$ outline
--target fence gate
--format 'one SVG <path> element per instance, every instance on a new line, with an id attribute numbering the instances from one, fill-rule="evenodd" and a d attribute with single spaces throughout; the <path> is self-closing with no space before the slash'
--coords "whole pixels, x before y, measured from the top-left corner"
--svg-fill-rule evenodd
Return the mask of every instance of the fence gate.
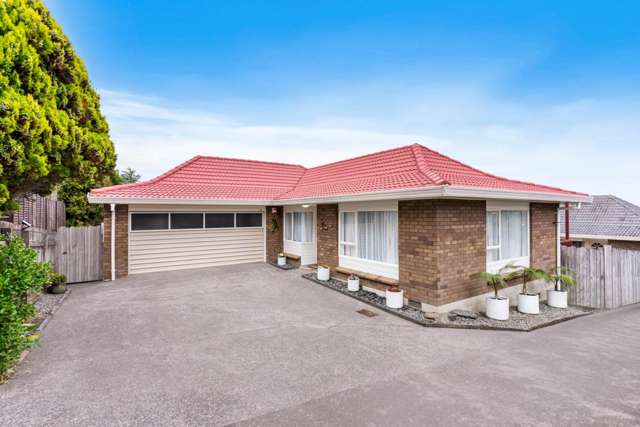
<path id="1" fill-rule="evenodd" d="M 88 226 L 84 227 L 59 227 L 56 238 L 56 268 L 58 272 L 65 275 L 68 283 L 72 283 L 102 280 L 102 244 L 103 240 L 102 231 L 102 226 Z"/>

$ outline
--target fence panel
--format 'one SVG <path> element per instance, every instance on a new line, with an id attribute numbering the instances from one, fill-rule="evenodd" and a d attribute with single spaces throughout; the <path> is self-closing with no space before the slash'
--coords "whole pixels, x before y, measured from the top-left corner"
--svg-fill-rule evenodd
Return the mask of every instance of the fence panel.
<path id="1" fill-rule="evenodd" d="M 57 235 L 57 260 L 56 267 L 58 272 L 65 275 L 68 283 L 72 283 L 102 280 L 102 226 L 88 226 L 86 227 L 59 227 Z"/>
<path id="2" fill-rule="evenodd" d="M 604 246 L 604 248 L 562 247 L 562 265 L 570 269 L 578 285 L 569 289 L 569 303 L 596 308 L 615 308 L 640 302 L 640 251 L 620 249 Z"/>

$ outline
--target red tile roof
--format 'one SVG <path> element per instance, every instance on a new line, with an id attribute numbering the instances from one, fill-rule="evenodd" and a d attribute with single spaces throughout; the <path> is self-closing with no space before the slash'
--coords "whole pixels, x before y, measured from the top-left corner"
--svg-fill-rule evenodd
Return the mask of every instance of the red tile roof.
<path id="1" fill-rule="evenodd" d="M 331 196 L 444 186 L 460 186 L 492 190 L 506 190 L 579 196 L 587 195 L 566 190 L 498 177 L 473 168 L 418 144 L 406 146 L 312 168 L 289 164 L 215 157 L 197 156 L 156 178 L 138 183 L 99 188 L 91 191 L 90 197 L 102 197 L 136 199 L 241 200 L 271 201 L 327 197 Z"/>

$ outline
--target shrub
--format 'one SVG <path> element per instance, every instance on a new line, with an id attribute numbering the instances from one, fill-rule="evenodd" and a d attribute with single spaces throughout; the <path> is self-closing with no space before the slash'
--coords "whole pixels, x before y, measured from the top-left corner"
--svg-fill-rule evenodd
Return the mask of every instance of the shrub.
<path id="1" fill-rule="evenodd" d="M 26 246 L 20 237 L 3 238 L 5 245 L 0 244 L 0 379 L 16 360 L 22 351 L 29 347 L 33 341 L 29 336 L 30 328 L 29 321 L 35 314 L 35 308 L 27 302 L 28 292 L 41 291 L 44 285 L 50 281 L 51 268 L 49 264 L 38 262 L 36 252 Z"/>

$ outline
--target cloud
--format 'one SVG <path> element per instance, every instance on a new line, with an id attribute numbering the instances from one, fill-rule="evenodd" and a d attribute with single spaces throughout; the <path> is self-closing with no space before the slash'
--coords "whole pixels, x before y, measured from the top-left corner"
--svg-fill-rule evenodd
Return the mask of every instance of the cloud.
<path id="1" fill-rule="evenodd" d="M 637 103 L 627 100 L 579 99 L 541 103 L 526 103 L 502 98 L 493 92 L 491 83 L 473 84 L 437 84 L 415 87 L 381 81 L 364 83 L 356 88 L 337 88 L 333 91 L 271 102 L 251 100 L 223 100 L 206 110 L 172 107 L 166 99 L 101 89 L 103 110 L 109 121 L 121 168 L 130 166 L 150 178 L 197 154 L 246 158 L 295 163 L 312 166 L 384 149 L 419 142 L 481 169 L 500 175 L 597 194 L 612 193 L 640 204 L 637 166 L 640 162 L 640 109 Z"/>

